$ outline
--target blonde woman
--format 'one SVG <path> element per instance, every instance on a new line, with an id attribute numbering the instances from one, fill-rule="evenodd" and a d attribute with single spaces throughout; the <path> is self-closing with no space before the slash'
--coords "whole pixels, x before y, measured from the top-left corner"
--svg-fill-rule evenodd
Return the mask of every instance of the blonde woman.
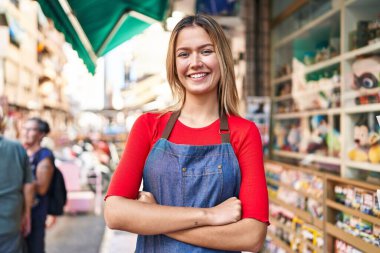
<path id="1" fill-rule="evenodd" d="M 238 116 L 238 98 L 235 83 L 232 54 L 227 40 L 220 26 L 211 18 L 205 15 L 187 16 L 177 24 L 171 35 L 167 58 L 168 81 L 174 94 L 178 99 L 176 106 L 163 113 L 148 113 L 141 116 L 136 122 L 133 127 L 120 163 L 114 175 L 106 196 L 105 219 L 110 228 L 139 234 L 135 252 L 222 252 L 259 251 L 264 242 L 268 221 L 268 198 L 265 179 L 261 141 L 258 129 L 253 123 Z M 144 191 L 139 193 L 139 186 L 143 178 Z"/>

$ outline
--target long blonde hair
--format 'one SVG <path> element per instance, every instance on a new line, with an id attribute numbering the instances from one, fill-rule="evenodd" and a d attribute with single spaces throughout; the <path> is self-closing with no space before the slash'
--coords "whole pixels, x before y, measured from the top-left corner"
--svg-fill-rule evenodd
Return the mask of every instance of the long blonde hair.
<path id="1" fill-rule="evenodd" d="M 180 32 L 187 27 L 198 26 L 203 28 L 208 34 L 215 48 L 215 51 L 219 62 L 221 77 L 218 86 L 218 96 L 219 110 L 230 115 L 239 115 L 238 108 L 239 100 L 235 81 L 234 64 L 231 49 L 227 39 L 220 25 L 213 19 L 209 16 L 201 14 L 190 16 L 184 18 L 176 25 L 171 34 L 166 61 L 167 77 L 170 87 L 174 96 L 178 101 L 169 109 L 177 110 L 182 109 L 186 98 L 186 93 L 185 88 L 181 83 L 177 75 L 176 62 L 176 56 L 175 52 L 177 39 Z"/>

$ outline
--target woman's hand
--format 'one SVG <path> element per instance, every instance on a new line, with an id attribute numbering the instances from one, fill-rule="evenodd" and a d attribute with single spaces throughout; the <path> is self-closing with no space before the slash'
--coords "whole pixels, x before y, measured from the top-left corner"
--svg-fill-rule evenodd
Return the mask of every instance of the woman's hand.
<path id="1" fill-rule="evenodd" d="M 215 226 L 221 225 L 225 225 L 239 221 L 241 218 L 241 202 L 238 198 L 234 197 L 231 197 L 215 207 L 209 208 L 208 213 L 210 216 L 210 225 Z"/>
<path id="2" fill-rule="evenodd" d="M 151 204 L 157 204 L 156 200 L 155 199 L 155 198 L 152 193 L 143 191 L 140 191 L 138 195 L 138 196 L 137 200 L 144 203 Z"/>

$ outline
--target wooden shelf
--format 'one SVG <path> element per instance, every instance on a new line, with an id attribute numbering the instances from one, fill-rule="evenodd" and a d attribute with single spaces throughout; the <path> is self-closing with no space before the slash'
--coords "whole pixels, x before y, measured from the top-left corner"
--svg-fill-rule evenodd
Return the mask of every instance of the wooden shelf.
<path id="1" fill-rule="evenodd" d="M 276 180 L 268 178 L 266 178 L 267 183 L 269 183 L 276 186 L 279 186 L 280 182 Z"/>
<path id="2" fill-rule="evenodd" d="M 326 163 L 335 165 L 339 165 L 341 164 L 341 160 L 340 158 L 325 156 L 318 155 L 312 154 L 306 154 L 295 152 L 285 151 L 279 150 L 275 150 L 274 149 L 273 154 L 276 155 L 289 158 L 302 159 L 308 160 L 312 162 Z"/>
<path id="3" fill-rule="evenodd" d="M 305 154 L 303 154 L 295 152 L 279 150 L 273 150 L 273 154 L 276 155 L 289 158 L 303 159 L 305 156 Z"/>
<path id="4" fill-rule="evenodd" d="M 356 169 L 370 171 L 380 172 L 380 164 L 375 164 L 367 162 L 358 162 L 347 160 L 345 162 L 346 167 L 347 166 Z"/>
<path id="5" fill-rule="evenodd" d="M 326 230 L 328 234 L 332 235 L 332 236 L 341 240 L 348 243 L 349 244 L 362 251 L 367 252 L 378 252 L 380 249 L 376 246 L 372 244 L 368 243 L 363 240 L 348 233 L 347 233 L 334 225 L 327 222 L 326 226 Z"/>
<path id="6" fill-rule="evenodd" d="M 271 237 L 271 238 L 275 244 L 284 250 L 288 253 L 293 253 L 293 249 L 292 251 L 291 248 L 286 243 L 275 236 L 272 232 L 268 231 L 267 234 L 267 236 Z"/>
<path id="7" fill-rule="evenodd" d="M 277 205 L 278 205 L 290 211 L 307 223 L 308 223 L 322 230 L 323 228 L 323 223 L 316 218 L 312 217 L 309 213 L 291 205 L 286 203 L 283 201 L 276 198 L 274 198 L 270 197 L 270 201 Z"/>
<path id="8" fill-rule="evenodd" d="M 274 49 L 277 49 L 287 44 L 295 39 L 299 37 L 304 33 L 317 26 L 327 20 L 331 17 L 336 14 L 341 10 L 338 9 L 333 9 L 331 10 L 312 21 L 305 25 L 300 29 L 293 33 L 287 36 L 274 45 Z"/>
<path id="9" fill-rule="evenodd" d="M 289 74 L 278 78 L 272 79 L 271 82 L 272 86 L 274 86 L 281 83 L 288 81 L 291 81 L 292 75 L 293 74 Z"/>
<path id="10" fill-rule="evenodd" d="M 270 219 L 270 223 L 285 230 L 290 233 L 294 233 L 295 232 L 291 227 L 287 226 L 284 224 L 280 222 L 275 219 L 271 218 L 273 219 Z"/>
<path id="11" fill-rule="evenodd" d="M 302 243 L 303 243 L 314 250 L 314 252 L 312 253 L 322 253 L 323 251 L 324 250 L 319 248 L 315 245 L 314 245 L 308 241 L 307 240 L 303 240 Z"/>
<path id="12" fill-rule="evenodd" d="M 304 197 L 310 198 L 318 202 L 318 203 L 322 203 L 323 202 L 321 198 L 321 197 L 314 196 L 313 194 L 308 193 L 301 190 L 296 189 L 291 185 L 286 184 L 281 182 L 282 181 L 277 181 L 269 179 L 267 179 L 267 182 L 284 188 L 288 190 L 294 191 L 303 196 Z"/>
<path id="13" fill-rule="evenodd" d="M 286 113 L 274 114 L 274 119 L 286 119 L 297 118 L 308 117 L 318 115 L 334 115 L 339 114 L 343 111 L 342 110 L 341 108 L 329 108 L 331 109 L 315 110 L 299 112 Z"/>
<path id="14" fill-rule="evenodd" d="M 278 102 L 291 99 L 293 98 L 293 95 L 291 94 L 286 94 L 288 95 L 278 96 L 273 98 L 274 103 L 275 102 Z"/>
<path id="15" fill-rule="evenodd" d="M 375 217 L 361 212 L 357 210 L 347 207 L 341 204 L 327 198 L 326 203 L 327 206 L 336 210 L 343 211 L 343 212 L 351 215 L 356 216 L 372 223 L 376 224 L 380 226 L 380 218 Z"/>
<path id="16" fill-rule="evenodd" d="M 330 174 L 326 174 L 325 176 L 327 180 L 327 183 L 329 183 L 329 181 L 332 181 L 348 185 L 356 186 L 362 188 L 374 191 L 375 191 L 380 188 L 378 187 L 380 186 L 369 183 L 346 178 L 338 177 L 340 176 L 335 176 Z"/>
<path id="17" fill-rule="evenodd" d="M 306 66 L 305 70 L 305 74 L 311 73 L 317 71 L 331 66 L 335 64 L 340 63 L 341 59 L 341 57 L 340 55 L 335 57 L 318 63 L 308 66 Z"/>
<path id="18" fill-rule="evenodd" d="M 344 108 L 344 112 L 348 114 L 363 113 L 367 112 L 371 112 L 380 111 L 380 103 L 374 103 L 376 104 L 359 105 L 346 108 L 348 107 L 346 107 Z"/>
<path id="19" fill-rule="evenodd" d="M 378 42 L 373 44 L 347 52 L 342 55 L 342 60 L 349 60 L 361 55 L 366 55 L 364 54 L 372 53 L 380 51 L 380 42 Z"/>
<path id="20" fill-rule="evenodd" d="M 321 172 L 316 169 L 315 169 L 308 167 L 299 166 L 291 165 L 286 163 L 269 160 L 267 160 L 264 162 L 275 165 L 283 167 L 284 169 L 288 169 L 300 171 L 317 176 L 324 178 L 326 174 Z"/>

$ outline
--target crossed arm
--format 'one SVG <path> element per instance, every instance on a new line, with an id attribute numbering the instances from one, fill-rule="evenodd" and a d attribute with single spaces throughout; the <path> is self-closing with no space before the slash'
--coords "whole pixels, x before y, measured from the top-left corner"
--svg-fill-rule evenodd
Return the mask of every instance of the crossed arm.
<path id="1" fill-rule="evenodd" d="M 124 230 L 130 232 L 144 235 L 165 234 L 170 237 L 183 242 L 203 247 L 224 250 L 235 250 L 257 252 L 262 246 L 265 238 L 267 226 L 263 223 L 252 219 L 241 219 L 241 202 L 236 198 L 231 198 L 217 206 L 210 208 L 177 207 L 157 205 L 153 196 L 149 193 L 143 193 L 138 200 L 133 200 L 116 196 L 111 196 L 107 198 L 105 209 L 105 219 L 108 226 L 112 229 Z"/>

